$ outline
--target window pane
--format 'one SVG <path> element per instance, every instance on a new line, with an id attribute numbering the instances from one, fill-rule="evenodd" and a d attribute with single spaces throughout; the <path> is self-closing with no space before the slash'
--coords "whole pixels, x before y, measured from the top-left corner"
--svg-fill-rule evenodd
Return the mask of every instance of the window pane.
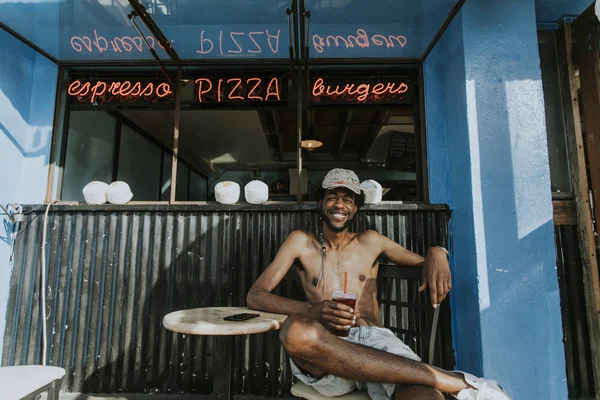
<path id="1" fill-rule="evenodd" d="M 158 199 L 158 191 L 160 183 L 160 172 L 162 151 L 159 147 L 125 124 L 121 124 L 121 133 L 118 172 L 118 180 L 124 181 L 129 184 L 134 196 L 132 200 L 141 201 L 154 201 Z"/>
<path id="2" fill-rule="evenodd" d="M 70 114 L 63 182 L 62 199 L 69 201 L 83 201 L 82 189 L 90 182 L 95 180 L 105 182 L 110 184 L 112 180 L 116 119 L 105 112 L 101 111 L 72 111 Z"/>
<path id="3" fill-rule="evenodd" d="M 190 171 L 190 185 L 189 190 L 190 194 L 189 199 L 191 201 L 207 201 L 207 182 L 206 178 L 205 178 L 194 171 Z"/>
<path id="4" fill-rule="evenodd" d="M 558 192 L 562 191 L 567 192 L 571 191 L 566 144 L 566 136 L 563 115 L 562 100 L 559 77 L 557 56 L 554 32 L 550 31 L 540 31 L 538 34 L 539 43 L 540 61 L 546 113 L 546 120 L 552 192 Z"/>
<path id="5" fill-rule="evenodd" d="M 309 200 L 328 170 L 336 166 L 352 169 L 363 179 L 376 179 L 383 187 L 383 200 L 418 201 L 422 199 L 419 184 L 423 174 L 420 148 L 421 142 L 417 77 L 415 71 L 399 74 L 385 72 L 375 76 L 362 67 L 351 73 L 334 73 L 330 71 L 314 70 L 312 95 L 303 126 L 303 138 L 316 146 L 302 151 L 303 167 L 308 175 L 302 178 L 302 200 Z M 259 179 L 268 184 L 272 201 L 293 201 L 297 199 L 296 167 L 297 152 L 298 118 L 296 106 L 283 93 L 280 102 L 255 99 L 262 89 L 255 89 L 245 75 L 229 70 L 225 75 L 242 86 L 229 101 L 230 90 L 223 87 L 224 78 L 196 80 L 194 71 L 187 70 L 183 79 L 182 108 L 180 115 L 179 158 L 199 174 L 207 174 L 209 183 L 207 200 L 214 200 L 214 187 L 220 181 L 231 180 L 240 186 L 240 202 L 245 201 L 244 186 L 253 179 Z M 349 87 L 359 84 L 373 88 L 379 85 L 394 92 L 380 94 L 360 100 L 351 96 L 338 97 L 326 95 L 328 88 Z M 244 100 L 252 91 L 252 102 Z M 264 82 L 258 73 L 258 83 Z M 262 88 L 268 88 L 270 84 L 264 83 Z M 178 179 L 178 193 L 182 190 Z M 190 182 L 190 193 L 194 190 Z"/>
<path id="6" fill-rule="evenodd" d="M 177 201 L 188 201 L 188 196 L 189 168 L 187 165 L 180 161 L 179 160 L 177 167 L 177 175 L 176 198 Z"/>
<path id="7" fill-rule="evenodd" d="M 124 124 L 144 139 L 145 146 L 151 148 L 151 155 L 137 154 L 135 160 L 138 168 L 144 168 L 143 172 L 152 177 L 152 182 L 146 182 L 142 193 L 147 193 L 153 197 L 139 198 L 134 190 L 134 199 L 143 201 L 159 199 L 161 201 L 170 201 L 170 195 L 172 159 L 171 155 L 173 139 L 173 125 L 174 111 L 169 107 L 165 109 L 143 110 L 133 107 L 117 110 Z M 136 152 L 146 152 L 136 143 L 131 151 Z M 143 173 L 139 170 L 138 175 Z"/>

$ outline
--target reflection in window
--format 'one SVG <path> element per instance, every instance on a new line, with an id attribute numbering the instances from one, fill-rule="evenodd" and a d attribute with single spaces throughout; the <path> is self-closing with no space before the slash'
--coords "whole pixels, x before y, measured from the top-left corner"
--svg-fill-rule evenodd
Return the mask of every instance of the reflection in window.
<path id="1" fill-rule="evenodd" d="M 165 153 L 163 151 L 162 164 L 161 190 L 160 199 L 162 201 L 169 201 L 170 199 L 171 184 L 172 166 L 172 162 L 173 158 L 171 154 Z"/>

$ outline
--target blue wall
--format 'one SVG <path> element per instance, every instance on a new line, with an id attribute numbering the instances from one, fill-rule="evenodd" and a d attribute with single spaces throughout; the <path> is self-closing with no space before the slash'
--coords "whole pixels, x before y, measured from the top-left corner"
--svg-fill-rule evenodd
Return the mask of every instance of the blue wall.
<path id="1" fill-rule="evenodd" d="M 551 195 L 543 99 L 537 40 L 535 0 L 507 0 L 499 2 L 469 0 L 425 63 L 425 75 L 431 202 L 448 202 L 453 209 L 454 271 L 453 303 L 455 343 L 458 368 L 498 380 L 515 399 L 566 399 L 567 392 L 562 328 L 554 249 Z"/>
<path id="2" fill-rule="evenodd" d="M 15 203 L 43 203 L 46 191 L 47 173 L 58 68 L 55 64 L 49 61 L 2 30 L 0 30 L 0 171 L 0 204 Z M 10 275 L 8 239 L 12 228 L 4 216 L 0 216 L 0 355 L 1 356 L 6 318 L 7 299 Z"/>
<path id="3" fill-rule="evenodd" d="M 428 151 L 431 203 L 448 203 L 453 211 L 452 224 L 454 254 L 453 259 L 454 271 L 454 281 L 451 296 L 453 304 L 453 329 L 455 341 L 454 347 L 458 357 L 457 361 L 459 368 L 481 374 L 482 364 L 479 304 L 477 287 L 472 278 L 477 276 L 477 263 L 475 252 L 461 249 L 475 249 L 475 235 L 471 181 L 471 165 L 470 144 L 467 114 L 465 61 L 461 12 L 455 19 L 425 63 L 425 78 Z M 467 337 L 469 340 L 456 340 Z"/>

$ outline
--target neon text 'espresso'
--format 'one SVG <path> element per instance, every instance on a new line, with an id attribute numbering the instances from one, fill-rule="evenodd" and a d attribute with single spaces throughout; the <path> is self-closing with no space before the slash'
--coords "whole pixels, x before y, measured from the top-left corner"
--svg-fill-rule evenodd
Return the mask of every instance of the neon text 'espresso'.
<path id="1" fill-rule="evenodd" d="M 312 91 L 313 101 L 317 102 L 322 98 L 333 100 L 339 99 L 341 100 L 362 102 L 383 100 L 393 98 L 399 98 L 408 91 L 408 85 L 403 82 L 369 83 L 326 84 L 323 78 L 319 78 L 314 81 Z"/>
<path id="2" fill-rule="evenodd" d="M 197 86 L 197 99 L 199 103 L 214 102 L 251 101 L 277 101 L 281 100 L 279 79 L 275 77 L 271 78 L 249 77 L 251 78 L 237 78 L 221 79 L 199 78 L 194 81 Z"/>
<path id="3" fill-rule="evenodd" d="M 216 56 L 250 55 L 265 54 L 279 54 L 281 30 L 258 29 L 254 31 L 213 31 L 199 30 L 199 47 L 195 52 L 201 56 L 211 55 Z M 104 35 L 94 28 L 93 34 L 74 36 L 70 36 L 70 47 L 78 53 L 143 53 L 147 51 L 144 39 L 153 50 L 158 48 L 165 50 L 164 46 L 151 35 L 144 36 L 112 35 Z M 185 49 L 190 44 L 186 42 L 178 44 Z M 173 46 L 176 41 L 170 40 L 169 46 Z"/>
<path id="4" fill-rule="evenodd" d="M 147 51 L 144 43 L 144 39 L 140 36 L 116 36 L 107 38 L 99 33 L 94 28 L 93 36 L 72 36 L 70 40 L 71 48 L 79 53 L 85 52 L 92 53 L 96 51 L 100 53 L 106 52 L 123 53 L 129 53 L 134 52 L 141 53 Z M 151 48 L 155 50 L 156 44 L 163 50 L 165 50 L 164 46 L 152 36 L 148 34 L 145 38 Z M 172 46 L 173 41 L 172 39 L 168 46 Z"/>
<path id="5" fill-rule="evenodd" d="M 79 80 L 75 80 L 68 86 L 68 95 L 77 97 L 79 101 L 84 102 L 96 103 L 99 101 L 104 102 L 116 99 L 123 101 L 134 101 L 141 99 L 148 101 L 165 98 L 173 96 L 173 91 L 168 83 L 139 82 L 123 81 L 89 81 L 83 82 Z"/>

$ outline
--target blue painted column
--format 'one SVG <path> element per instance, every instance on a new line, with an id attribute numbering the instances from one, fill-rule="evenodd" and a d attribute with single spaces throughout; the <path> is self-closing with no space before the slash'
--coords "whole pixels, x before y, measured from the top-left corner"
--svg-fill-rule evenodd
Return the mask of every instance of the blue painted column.
<path id="1" fill-rule="evenodd" d="M 0 172 L 0 204 L 4 205 L 8 203 L 35 204 L 43 203 L 46 190 L 50 147 L 58 69 L 56 65 L 39 54 L 4 31 L 0 29 Z M 0 215 L 0 360 L 2 355 L 6 318 L 7 301 L 11 272 L 9 261 L 9 238 L 12 231 L 12 226 L 4 215 Z"/>
<path id="2" fill-rule="evenodd" d="M 469 0 L 425 63 L 425 76 L 431 201 L 449 203 L 453 210 L 454 257 L 453 262 L 454 284 L 452 298 L 455 348 L 458 368 L 495 379 L 516 399 L 567 399 L 565 363 L 553 231 L 551 194 L 544 108 L 537 38 L 534 0 L 505 0 L 501 1 Z"/>

